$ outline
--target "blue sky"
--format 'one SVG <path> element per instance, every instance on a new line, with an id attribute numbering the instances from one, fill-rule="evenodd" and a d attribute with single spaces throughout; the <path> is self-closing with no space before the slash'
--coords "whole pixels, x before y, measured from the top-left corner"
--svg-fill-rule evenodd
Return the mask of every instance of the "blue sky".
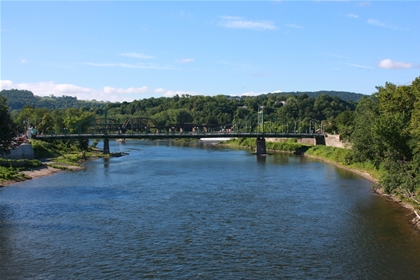
<path id="1" fill-rule="evenodd" d="M 36 95 L 74 96 L 83 100 L 127 101 L 146 98 L 186 94 L 195 95 L 256 95 L 271 92 L 334 90 L 370 94 L 376 91 L 375 87 L 389 82 L 399 85 L 410 84 L 420 73 L 420 1 L 373 1 L 369 2 L 341 1 L 129 1 L 1 1 L 1 89 L 17 88 L 30 90 Z"/>

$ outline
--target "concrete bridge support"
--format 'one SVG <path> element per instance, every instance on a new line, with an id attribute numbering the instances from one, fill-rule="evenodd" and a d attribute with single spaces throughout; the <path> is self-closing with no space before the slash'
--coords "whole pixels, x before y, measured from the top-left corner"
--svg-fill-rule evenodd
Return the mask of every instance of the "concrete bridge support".
<path id="1" fill-rule="evenodd" d="M 256 140 L 256 155 L 267 154 L 266 147 L 266 142 L 265 138 L 258 137 Z"/>
<path id="2" fill-rule="evenodd" d="M 104 141 L 103 153 L 105 154 L 109 154 L 110 152 L 109 143 L 109 139 L 107 138 L 105 138 Z"/>

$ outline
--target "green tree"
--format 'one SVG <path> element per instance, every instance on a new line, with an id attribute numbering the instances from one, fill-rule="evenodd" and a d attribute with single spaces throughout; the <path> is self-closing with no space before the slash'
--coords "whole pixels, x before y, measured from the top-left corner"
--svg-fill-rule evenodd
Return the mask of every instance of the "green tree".
<path id="1" fill-rule="evenodd" d="M 14 143 L 13 138 L 17 136 L 17 128 L 10 116 L 6 98 L 0 95 L 0 154 L 7 154 L 11 151 L 9 150 L 14 147 Z"/>

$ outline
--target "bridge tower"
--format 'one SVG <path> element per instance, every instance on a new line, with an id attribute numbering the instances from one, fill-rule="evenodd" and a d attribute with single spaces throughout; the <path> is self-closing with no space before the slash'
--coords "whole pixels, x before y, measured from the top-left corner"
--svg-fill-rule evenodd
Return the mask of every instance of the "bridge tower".
<path id="1" fill-rule="evenodd" d="M 256 140 L 256 155 L 258 155 L 267 154 L 266 149 L 266 141 L 264 137 L 258 137 Z M 264 115 L 263 110 L 264 106 L 259 106 L 258 109 L 258 132 L 264 134 Z"/>
<path id="2" fill-rule="evenodd" d="M 105 135 L 104 141 L 103 154 L 109 154 L 110 152 L 109 144 L 109 140 L 107 136 L 107 109 L 105 109 L 104 116 L 104 137 Z"/>

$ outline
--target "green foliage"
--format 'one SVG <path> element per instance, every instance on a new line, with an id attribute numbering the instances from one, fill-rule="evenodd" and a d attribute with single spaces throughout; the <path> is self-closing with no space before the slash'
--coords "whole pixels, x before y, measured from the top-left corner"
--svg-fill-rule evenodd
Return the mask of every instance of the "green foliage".
<path id="1" fill-rule="evenodd" d="M 22 159 L 18 160 L 10 159 L 4 159 L 0 158 L 0 166 L 6 167 L 21 168 L 32 168 L 41 166 L 43 164 L 38 160 L 34 160 Z"/>
<path id="2" fill-rule="evenodd" d="M 12 166 L 8 167 L 0 166 L 0 181 L 3 180 L 12 180 L 17 181 L 25 179 L 27 177 L 22 173 L 20 173 L 18 169 L 11 167 Z"/>
<path id="3" fill-rule="evenodd" d="M 55 158 L 54 161 L 58 163 L 62 163 L 72 165 L 78 165 L 85 161 L 85 157 L 80 153 L 74 153 L 70 154 L 66 154 L 62 156 Z"/>
<path id="4" fill-rule="evenodd" d="M 314 156 L 314 157 L 327 160 L 345 167 L 360 171 L 365 172 L 369 174 L 376 179 L 381 177 L 384 173 L 383 167 L 377 168 L 372 162 L 368 161 L 361 162 L 355 160 L 352 150 L 340 148 L 323 146 L 313 146 L 304 153 L 307 155 Z"/>
<path id="5" fill-rule="evenodd" d="M 266 142 L 266 149 L 269 150 L 274 151 L 278 151 L 294 153 L 301 153 L 302 148 L 306 148 L 305 149 L 309 147 L 308 145 L 301 144 L 296 142 L 296 139 L 291 139 L 291 142 L 290 140 L 285 142 Z M 226 141 L 220 142 L 224 145 L 234 146 L 239 147 L 245 147 L 250 149 L 254 149 L 256 146 L 256 140 L 253 138 L 235 138 L 237 139 L 233 139 Z"/>
<path id="6" fill-rule="evenodd" d="M 351 150 L 347 149 L 333 147 L 321 146 L 313 146 L 305 153 L 316 157 L 320 157 L 344 165 L 350 165 L 354 163 L 353 157 L 353 153 Z"/>
<path id="7" fill-rule="evenodd" d="M 35 153 L 38 158 L 46 158 L 62 156 L 68 153 L 73 153 L 77 152 L 80 153 L 89 149 L 87 140 L 72 140 L 64 141 L 58 140 L 51 142 L 43 141 L 32 139 L 31 141 L 33 149 Z"/>
<path id="8" fill-rule="evenodd" d="M 361 99 L 364 95 L 362 94 L 350 92 L 338 91 L 318 91 L 316 92 L 291 92 L 271 93 L 268 94 L 275 96 L 288 95 L 297 96 L 306 95 L 311 98 L 315 98 L 315 99 L 321 95 L 327 95 L 332 97 L 336 97 L 342 100 L 344 100 L 350 102 L 356 102 Z"/>
<path id="9" fill-rule="evenodd" d="M 238 130 L 241 124 L 243 130 L 246 125 L 249 129 L 257 130 L 257 121 L 256 114 L 260 106 L 264 106 L 264 131 L 292 132 L 294 130 L 300 132 L 313 131 L 320 128 L 322 120 L 324 125 L 344 110 L 354 110 L 354 102 L 345 101 L 333 95 L 337 92 L 318 92 L 314 94 L 309 93 L 269 94 L 252 97 L 233 97 L 221 95 L 215 96 L 194 96 L 184 95 L 171 98 L 152 98 L 120 103 L 91 104 L 66 97 L 51 97 L 42 99 L 45 104 L 52 100 L 56 102 L 62 101 L 62 105 L 40 107 L 39 97 L 34 96 L 32 92 L 14 90 L 6 91 L 2 90 L 1 94 L 10 97 L 28 101 L 17 103 L 9 102 L 11 108 L 21 110 L 14 112 L 14 119 L 21 132 L 28 128 L 33 127 L 37 129 L 38 133 L 48 134 L 55 133 L 76 133 L 88 131 L 94 118 L 103 118 L 106 109 L 110 121 L 121 123 L 130 118 L 153 118 L 159 127 L 168 127 L 183 124 L 194 124 L 235 125 Z"/>
<path id="10" fill-rule="evenodd" d="M 414 196 L 418 199 L 420 192 L 420 132 L 419 128 L 420 112 L 420 76 L 413 81 L 411 86 L 398 86 L 388 83 L 383 87 L 377 87 L 378 91 L 369 98 L 362 98 L 357 105 L 354 118 L 354 131 L 351 136 L 354 154 L 354 160 L 361 162 L 366 161 L 372 162 L 378 170 L 383 169 L 380 184 L 386 193 L 394 193 L 410 199 Z"/>
<path id="11" fill-rule="evenodd" d="M 5 153 L 5 154 L 9 153 L 10 149 L 14 147 L 14 143 L 13 140 L 17 135 L 17 129 L 15 124 L 11 118 L 6 101 L 7 101 L 5 97 L 1 96 L 0 97 L 0 155 Z"/>

